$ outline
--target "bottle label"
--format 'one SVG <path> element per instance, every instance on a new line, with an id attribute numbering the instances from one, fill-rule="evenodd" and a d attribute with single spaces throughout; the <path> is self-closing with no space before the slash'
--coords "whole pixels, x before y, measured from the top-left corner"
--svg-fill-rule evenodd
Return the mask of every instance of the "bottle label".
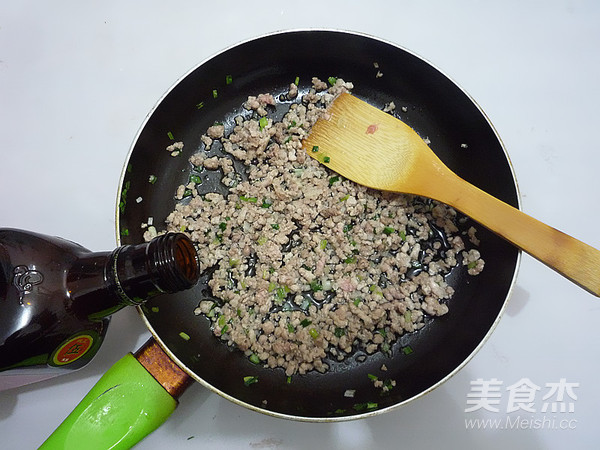
<path id="1" fill-rule="evenodd" d="M 52 358 L 52 363 L 57 366 L 62 366 L 73 362 L 85 355 L 92 346 L 93 342 L 93 338 L 89 335 L 84 334 L 73 337 L 61 345 Z"/>

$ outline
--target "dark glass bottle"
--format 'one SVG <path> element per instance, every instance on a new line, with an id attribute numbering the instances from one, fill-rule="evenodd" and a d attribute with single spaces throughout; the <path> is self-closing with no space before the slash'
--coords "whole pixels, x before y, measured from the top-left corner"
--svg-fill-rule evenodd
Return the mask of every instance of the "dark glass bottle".
<path id="1" fill-rule="evenodd" d="M 111 314 L 125 306 L 142 304 L 146 299 L 162 293 L 172 293 L 190 288 L 199 280 L 199 267 L 196 252 L 192 243 L 183 233 L 171 233 L 159 236 L 147 243 L 122 246 L 111 252 L 92 252 L 77 244 L 60 238 L 14 229 L 0 229 L 0 391 L 77 369 L 88 363 L 96 353 L 105 335 Z"/>

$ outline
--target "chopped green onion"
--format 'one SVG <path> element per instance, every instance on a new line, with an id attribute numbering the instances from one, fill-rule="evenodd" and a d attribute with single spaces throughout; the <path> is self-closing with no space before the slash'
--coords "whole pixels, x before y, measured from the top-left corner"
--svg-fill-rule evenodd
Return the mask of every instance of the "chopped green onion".
<path id="1" fill-rule="evenodd" d="M 376 332 L 381 335 L 381 336 L 386 337 L 387 334 L 384 328 L 379 328 L 381 329 L 377 329 Z"/>
<path id="2" fill-rule="evenodd" d="M 274 291 L 277 287 L 276 283 L 272 282 L 269 282 L 268 289 L 268 291 L 269 293 Z"/>
<path id="3" fill-rule="evenodd" d="M 310 282 L 310 290 L 314 292 L 322 291 L 323 289 L 323 285 L 317 281 L 315 280 Z"/>
<path id="4" fill-rule="evenodd" d="M 219 224 L 219 228 L 221 231 L 225 231 L 226 227 L 227 229 L 227 224 L 226 222 L 222 222 Z"/>
<path id="5" fill-rule="evenodd" d="M 259 120 L 259 126 L 260 130 L 263 130 L 268 124 L 268 119 L 265 117 L 261 117 Z"/>
<path id="6" fill-rule="evenodd" d="M 340 202 L 343 202 L 349 199 L 350 195 L 348 194 L 346 195 L 341 198 L 340 197 Z"/>
<path id="7" fill-rule="evenodd" d="M 213 98 L 217 98 L 218 96 L 218 94 L 217 89 L 213 89 L 212 93 L 213 97 Z"/>
<path id="8" fill-rule="evenodd" d="M 299 84 L 300 79 L 298 75 L 295 79 L 294 83 L 297 87 Z"/>
<path id="9" fill-rule="evenodd" d="M 187 341 L 191 340 L 190 339 L 190 336 L 186 333 L 182 331 L 182 332 L 179 333 L 179 336 L 183 339 Z"/>
<path id="10" fill-rule="evenodd" d="M 326 156 L 323 158 L 323 162 L 325 163 L 329 163 L 331 160 L 332 159 L 328 156 Z"/>
<path id="11" fill-rule="evenodd" d="M 123 228 L 125 229 L 121 230 L 121 235 L 124 236 L 129 236 L 129 232 L 128 228 Z"/>
<path id="12" fill-rule="evenodd" d="M 338 78 L 330 76 L 332 77 L 328 77 L 328 82 L 329 82 L 331 86 L 335 85 L 335 84 L 337 80 L 337 79 Z"/>
<path id="13" fill-rule="evenodd" d="M 319 247 L 322 251 L 323 250 L 327 247 L 328 241 L 325 239 L 324 239 L 320 241 Z"/>
<path id="14" fill-rule="evenodd" d="M 287 376 L 286 381 L 287 384 L 291 384 L 292 380 L 292 376 Z"/>
<path id="15" fill-rule="evenodd" d="M 399 232 L 399 235 L 402 240 L 402 241 L 406 241 L 406 232 L 403 230 Z"/>
<path id="16" fill-rule="evenodd" d="M 238 259 L 229 259 L 229 266 L 232 268 L 236 267 L 240 264 L 240 260 Z"/>
<path id="17" fill-rule="evenodd" d="M 259 245 L 264 245 L 267 241 L 268 243 L 268 238 L 266 236 L 262 236 L 258 238 L 257 243 Z"/>
<path id="18" fill-rule="evenodd" d="M 231 84 L 233 80 L 232 75 L 226 75 L 226 84 L 229 85 Z"/>
<path id="19" fill-rule="evenodd" d="M 157 180 L 157 176 L 155 175 L 150 175 L 148 179 L 149 183 L 154 185 Z"/>
<path id="20" fill-rule="evenodd" d="M 125 206 L 127 203 L 127 193 L 129 192 L 129 188 L 130 182 L 126 180 L 124 188 L 123 186 L 123 192 L 121 192 L 121 200 L 119 203 L 119 208 L 123 214 L 125 211 Z"/>
<path id="21" fill-rule="evenodd" d="M 309 307 L 311 304 L 311 303 L 310 299 L 305 297 L 303 300 L 302 305 L 301 303 L 300 308 L 304 311 L 306 311 Z M 312 284 L 311 285 L 312 287 Z"/>
<path id="22" fill-rule="evenodd" d="M 257 203 L 257 197 L 249 197 L 245 196 L 241 195 L 243 196 L 239 196 L 240 200 L 251 203 Z"/>
<path id="23" fill-rule="evenodd" d="M 309 331 L 310 336 L 314 339 L 317 339 L 319 336 L 319 332 L 314 328 L 309 329 Z"/>
<path id="24" fill-rule="evenodd" d="M 250 362 L 251 362 L 255 364 L 259 364 L 260 362 L 260 358 L 254 353 L 252 353 L 249 358 Z"/>
<path id="25" fill-rule="evenodd" d="M 407 310 L 404 314 L 405 323 L 406 322 L 411 323 L 412 321 L 412 314 L 410 310 Z"/>
<path id="26" fill-rule="evenodd" d="M 221 332 L 221 334 L 225 334 L 226 333 L 228 329 L 228 325 L 226 324 L 222 327 Z"/>
<path id="27" fill-rule="evenodd" d="M 378 403 L 372 402 L 368 402 L 366 403 L 356 404 L 352 407 L 357 411 L 374 409 L 378 407 Z"/>
<path id="28" fill-rule="evenodd" d="M 390 235 L 395 232 L 395 229 L 392 227 L 387 226 L 383 228 L 383 233 L 387 235 Z"/>
<path id="29" fill-rule="evenodd" d="M 467 266 L 468 269 L 472 269 L 476 267 L 477 265 L 477 261 L 474 261 L 470 262 Z"/>
<path id="30" fill-rule="evenodd" d="M 358 306 L 362 300 L 360 297 L 358 297 L 354 299 L 353 304 L 356 306 Z"/>
<path id="31" fill-rule="evenodd" d="M 377 381 L 378 379 L 379 378 L 375 375 L 369 373 L 368 375 L 367 373 L 368 378 L 373 381 Z"/>
<path id="32" fill-rule="evenodd" d="M 157 306 L 153 306 L 151 309 L 151 311 L 155 313 L 159 312 L 159 307 Z"/>
<path id="33" fill-rule="evenodd" d="M 402 348 L 402 352 L 406 355 L 412 354 L 414 350 L 409 346 L 406 346 Z"/>
<path id="34" fill-rule="evenodd" d="M 196 104 L 196 108 L 198 109 L 202 109 L 204 107 L 204 103 L 203 102 L 199 102 L 201 103 Z"/>
<path id="35" fill-rule="evenodd" d="M 244 386 L 249 386 L 258 382 L 258 377 L 256 376 L 247 376 L 243 377 Z"/>
<path id="36" fill-rule="evenodd" d="M 174 137 L 171 131 L 170 131 L 166 133 L 168 134 L 167 135 L 170 140 L 174 140 Z"/>
<path id="37" fill-rule="evenodd" d="M 301 326 L 305 328 L 311 324 L 313 322 L 308 319 L 303 319 L 300 323 Z"/>
<path id="38" fill-rule="evenodd" d="M 315 153 L 319 151 L 319 146 L 316 146 L 316 145 L 312 147 L 312 152 L 316 152 Z"/>
<path id="39" fill-rule="evenodd" d="M 365 403 L 358 403 L 353 405 L 353 409 L 355 409 L 357 411 L 361 411 L 366 409 L 367 408 L 367 404 Z"/>
<path id="40" fill-rule="evenodd" d="M 262 204 L 261 205 L 262 208 L 270 208 L 268 207 L 272 206 L 272 200 L 268 199 L 264 199 Z"/>
<path id="41" fill-rule="evenodd" d="M 369 291 L 377 295 L 382 296 L 383 296 L 383 293 L 381 289 L 378 285 L 371 285 L 369 289 Z"/>
<path id="42" fill-rule="evenodd" d="M 282 300 L 285 299 L 290 290 L 287 286 L 283 286 L 278 288 L 276 294 L 278 298 Z"/>
<path id="43" fill-rule="evenodd" d="M 339 338 L 345 335 L 346 333 L 345 329 L 343 328 L 335 328 L 334 333 L 335 336 Z"/>
<path id="44" fill-rule="evenodd" d="M 272 224 L 271 223 L 271 227 L 275 230 L 279 230 L 280 229 L 280 225 L 276 223 Z"/>
<path id="45" fill-rule="evenodd" d="M 288 323 L 287 328 L 288 332 L 291 333 L 295 333 L 296 330 L 294 326 Z"/>
<path id="46" fill-rule="evenodd" d="M 336 182 L 340 180 L 339 176 L 334 176 L 329 178 L 329 186 L 331 186 Z"/>
<path id="47" fill-rule="evenodd" d="M 217 322 L 218 326 L 222 328 L 226 323 L 226 317 L 224 315 L 220 315 L 217 320 Z"/>
<path id="48" fill-rule="evenodd" d="M 323 290 L 323 286 L 317 281 L 315 280 L 310 282 L 310 287 L 312 292 L 315 292 Z"/>
<path id="49" fill-rule="evenodd" d="M 202 180 L 200 176 L 196 175 L 190 175 L 189 180 L 189 181 L 194 183 L 197 184 L 201 184 L 202 182 Z"/>
<path id="50" fill-rule="evenodd" d="M 347 264 L 356 263 L 356 257 L 354 256 L 350 257 L 349 257 L 345 259 L 345 263 Z"/>

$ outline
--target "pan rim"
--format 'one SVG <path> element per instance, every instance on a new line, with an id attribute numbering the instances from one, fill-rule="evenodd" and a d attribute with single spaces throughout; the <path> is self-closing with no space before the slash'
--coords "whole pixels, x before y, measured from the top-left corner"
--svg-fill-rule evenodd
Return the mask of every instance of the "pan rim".
<path id="1" fill-rule="evenodd" d="M 522 204 L 521 195 L 513 164 L 502 140 L 487 114 L 469 93 L 449 75 L 427 59 L 401 45 L 363 32 L 331 28 L 296 28 L 270 32 L 242 40 L 212 54 L 193 66 L 175 80 L 156 102 L 146 115 L 133 139 L 126 157 L 119 181 L 117 193 L 115 213 L 115 228 L 117 245 L 121 245 L 119 205 L 128 165 L 137 142 L 142 132 L 158 107 L 173 90 L 187 77 L 197 69 L 211 60 L 235 48 L 247 43 L 275 36 L 297 33 L 326 32 L 347 34 L 371 40 L 394 47 L 417 58 L 448 79 L 455 87 L 459 89 L 476 108 L 485 120 L 501 147 L 508 165 L 516 193 L 517 208 L 521 210 Z M 519 249 L 516 256 L 512 277 L 503 303 L 496 317 L 483 338 L 468 356 L 448 374 L 431 386 L 421 392 L 390 406 L 372 411 L 363 412 L 348 416 L 334 417 L 327 416 L 317 417 L 300 416 L 272 411 L 246 402 L 223 391 L 207 382 L 188 367 L 172 352 L 154 329 L 141 307 L 137 306 L 137 311 L 148 330 L 166 354 L 183 370 L 193 379 L 209 390 L 236 404 L 257 412 L 273 417 L 303 422 L 341 422 L 361 419 L 378 415 L 397 409 L 435 390 L 463 369 L 486 343 L 495 330 L 503 315 L 509 299 L 513 293 L 521 263 L 522 253 Z"/>

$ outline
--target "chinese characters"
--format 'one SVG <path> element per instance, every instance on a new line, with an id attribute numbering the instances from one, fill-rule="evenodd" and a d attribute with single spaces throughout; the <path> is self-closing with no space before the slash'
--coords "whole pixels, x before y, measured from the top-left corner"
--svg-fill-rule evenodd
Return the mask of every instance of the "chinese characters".
<path id="1" fill-rule="evenodd" d="M 487 380 L 479 378 L 470 382 L 470 391 L 467 395 L 465 413 L 483 410 L 496 413 L 502 411 L 509 413 L 520 411 L 531 413 L 541 412 L 564 413 L 574 413 L 576 396 L 575 389 L 580 387 L 578 382 L 568 382 L 566 378 L 562 378 L 555 382 L 547 382 L 543 386 L 539 386 L 528 378 L 522 378 L 514 383 L 504 387 L 504 382 L 494 378 Z M 505 402 L 501 403 L 504 398 Z"/>

